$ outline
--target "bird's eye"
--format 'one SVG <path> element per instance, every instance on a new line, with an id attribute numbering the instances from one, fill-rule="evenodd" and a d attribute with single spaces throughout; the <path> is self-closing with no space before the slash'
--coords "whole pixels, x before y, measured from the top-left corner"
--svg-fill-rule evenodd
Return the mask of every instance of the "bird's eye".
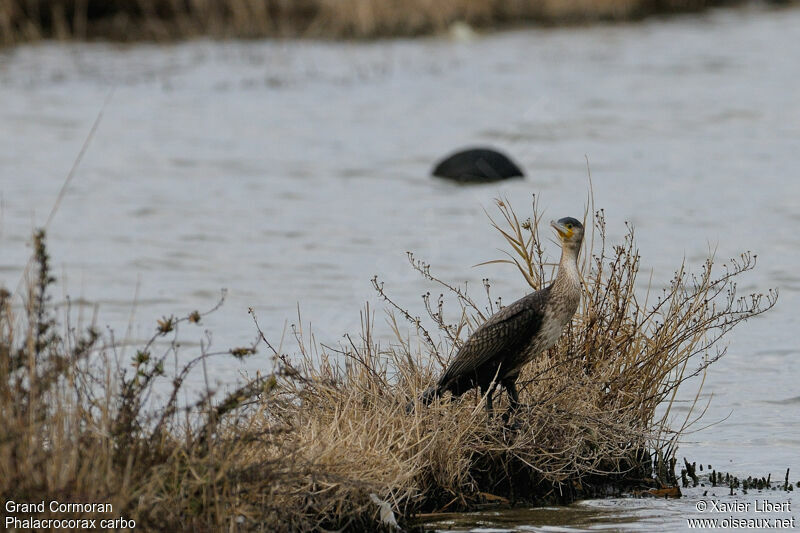
<path id="1" fill-rule="evenodd" d="M 566 225 L 567 229 L 572 229 L 573 225 L 571 223 L 567 223 Z"/>

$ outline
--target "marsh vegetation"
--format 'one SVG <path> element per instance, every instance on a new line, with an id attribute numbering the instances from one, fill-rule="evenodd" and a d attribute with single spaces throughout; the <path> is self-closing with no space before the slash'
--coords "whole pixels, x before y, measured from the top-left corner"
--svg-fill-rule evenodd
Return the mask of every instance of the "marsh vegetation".
<path id="1" fill-rule="evenodd" d="M 431 284 L 419 313 L 394 304 L 388 282 L 373 278 L 373 286 L 387 304 L 387 319 L 397 341 L 385 346 L 376 341 L 373 331 L 384 319 L 367 306 L 362 312 L 362 331 L 334 347 L 317 342 L 299 319 L 278 343 L 252 314 L 259 340 L 250 345 L 212 353 L 203 341 L 192 355 L 180 344 L 178 332 L 202 324 L 205 312 L 158 319 L 151 340 L 123 359 L 113 339 L 71 323 L 69 308 L 58 321 L 48 291 L 53 281 L 43 232 L 37 233 L 24 298 L 4 291 L 0 300 L 0 490 L 4 499 L 111 502 L 115 513 L 147 528 L 209 530 L 361 530 L 385 525 L 392 514 L 403 526 L 422 514 L 518 503 L 567 502 L 583 497 L 635 488 L 659 490 L 676 486 L 675 454 L 679 436 L 703 415 L 703 404 L 675 420 L 670 408 L 680 386 L 701 386 L 705 371 L 726 352 L 720 342 L 733 327 L 772 308 L 777 293 L 737 295 L 736 281 L 756 266 L 756 256 L 749 253 L 718 267 L 712 257 L 695 269 L 681 263 L 662 289 L 648 288 L 638 279 L 640 259 L 632 226 L 621 243 L 607 243 L 604 211 L 591 209 L 585 217 L 589 229 L 582 260 L 584 296 L 576 316 L 557 346 L 527 366 L 519 382 L 521 404 L 511 425 L 501 417 L 487 418 L 480 393 L 440 399 L 408 416 L 404 405 L 431 384 L 471 331 L 503 303 L 492 296 L 489 280 L 478 290 L 438 279 L 431 266 L 409 254 L 410 266 Z M 492 222 L 509 252 L 497 261 L 510 265 L 535 290 L 552 278 L 535 201 L 529 217 L 519 218 L 507 201 L 498 199 Z M 206 361 L 212 357 L 247 357 L 258 351 L 270 354 L 274 367 L 223 395 L 210 390 L 185 401 L 184 382 L 190 372 L 207 372 Z"/>
<path id="2" fill-rule="evenodd" d="M 201 36 L 250 38 L 268 36 L 291 36 L 363 38 L 416 35 L 442 31 L 459 22 L 481 27 L 509 26 L 525 23 L 557 23 L 602 20 L 626 20 L 656 13 L 694 11 L 725 3 L 720 0 L 567 0 L 523 1 L 501 0 L 486 1 L 466 0 L 397 2 L 390 0 L 295 0 L 57 0 L 5 0 L 0 6 L 0 44 L 49 38 L 59 39 L 168 40 Z"/>

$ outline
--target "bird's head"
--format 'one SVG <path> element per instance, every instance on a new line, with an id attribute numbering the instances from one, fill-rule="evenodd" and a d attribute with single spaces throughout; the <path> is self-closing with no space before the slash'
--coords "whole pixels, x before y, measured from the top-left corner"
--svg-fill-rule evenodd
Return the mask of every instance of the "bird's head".
<path id="1" fill-rule="evenodd" d="M 551 225 L 556 231 L 562 244 L 562 247 L 576 252 L 580 249 L 584 234 L 584 228 L 582 223 L 573 217 L 565 217 L 555 221 L 551 221 Z"/>

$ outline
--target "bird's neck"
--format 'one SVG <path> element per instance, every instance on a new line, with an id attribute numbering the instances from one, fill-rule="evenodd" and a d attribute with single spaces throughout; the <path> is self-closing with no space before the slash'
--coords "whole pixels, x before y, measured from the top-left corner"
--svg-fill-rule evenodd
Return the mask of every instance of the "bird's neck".
<path id="1" fill-rule="evenodd" d="M 581 283 L 579 271 L 577 266 L 578 250 L 564 245 L 562 252 L 557 275 L 554 284 L 559 287 L 568 288 L 579 288 Z"/>

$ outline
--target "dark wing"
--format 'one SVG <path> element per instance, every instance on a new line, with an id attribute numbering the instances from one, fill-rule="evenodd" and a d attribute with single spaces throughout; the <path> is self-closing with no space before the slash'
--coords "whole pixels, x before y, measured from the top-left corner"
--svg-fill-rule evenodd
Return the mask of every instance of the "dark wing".
<path id="1" fill-rule="evenodd" d="M 546 298 L 549 288 L 545 288 L 524 297 L 511 304 L 495 314 L 473 332 L 451 362 L 438 382 L 442 387 L 449 381 L 465 374 L 472 374 L 497 355 L 522 348 L 522 344 L 538 332 L 541 326 Z"/>

